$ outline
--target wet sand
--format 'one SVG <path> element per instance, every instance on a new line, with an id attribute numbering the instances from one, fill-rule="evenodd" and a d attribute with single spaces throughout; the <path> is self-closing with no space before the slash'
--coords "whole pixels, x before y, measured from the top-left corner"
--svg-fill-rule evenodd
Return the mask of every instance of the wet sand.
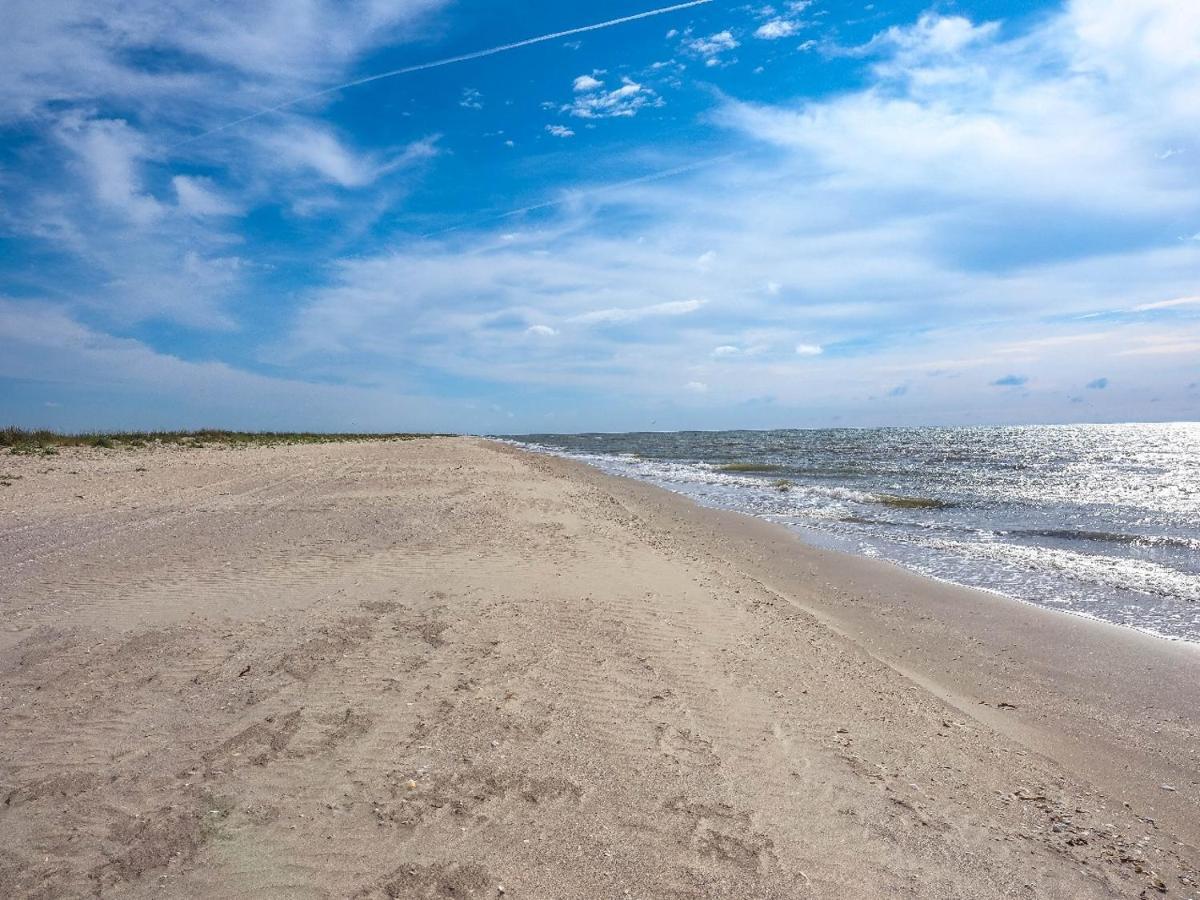
<path id="1" fill-rule="evenodd" d="M 1059 897 L 1200 896 L 1200 652 L 1186 646 L 922 579 L 891 566 L 806 547 L 784 530 L 567 462 L 469 438 L 243 449 L 63 450 L 57 457 L 0 457 L 0 699 L 0 892 L 3 896 L 442 897 Z"/>

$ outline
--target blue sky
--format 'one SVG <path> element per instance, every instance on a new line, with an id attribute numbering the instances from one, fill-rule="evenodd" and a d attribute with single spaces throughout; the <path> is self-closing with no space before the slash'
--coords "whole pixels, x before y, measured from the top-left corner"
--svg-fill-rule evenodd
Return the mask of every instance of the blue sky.
<path id="1" fill-rule="evenodd" d="M 254 4 L 95 0 L 9 1 L 0 49 L 0 421 L 63 428 L 199 426 L 501 432 L 951 423 L 1200 419 L 1200 5 L 1188 0 L 1075 0 L 1071 2 L 710 2 L 662 12 L 652 3 L 269 0 Z M 644 13 L 638 19 L 333 91 L 349 81 Z"/>

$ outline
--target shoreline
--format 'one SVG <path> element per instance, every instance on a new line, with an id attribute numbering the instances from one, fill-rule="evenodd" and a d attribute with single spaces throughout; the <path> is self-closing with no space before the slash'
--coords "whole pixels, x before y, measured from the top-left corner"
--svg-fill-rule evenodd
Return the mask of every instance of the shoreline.
<path id="1" fill-rule="evenodd" d="M 824 551 L 889 566 L 907 574 L 916 576 L 925 580 L 950 587 L 992 597 L 1041 610 L 1056 615 L 1073 617 L 1122 632 L 1131 632 L 1160 641 L 1192 647 L 1200 654 L 1200 641 L 1161 633 L 1141 626 L 1114 622 L 1083 611 L 1059 607 L 1022 598 L 997 589 L 968 585 L 940 576 L 918 571 L 894 560 L 870 557 L 850 551 L 836 548 L 823 548 L 805 539 L 803 534 L 766 518 L 735 510 L 728 511 L 784 528 L 793 533 L 802 544 L 811 549 Z M 698 504 L 702 508 L 712 508 Z"/>
<path id="2" fill-rule="evenodd" d="M 607 479 L 628 489 L 621 493 L 664 508 L 675 523 L 690 522 L 693 528 L 715 527 L 742 538 L 737 563 L 755 569 L 755 556 L 770 547 L 766 584 L 881 660 L 953 705 L 1085 777 L 1101 783 L 1119 797 L 1136 793 L 1152 797 L 1166 780 L 1152 750 L 1135 755 L 1140 766 L 1127 765 L 1117 782 L 1111 778 L 1113 755 L 1129 755 L 1128 736 L 1152 723 L 1137 712 L 1160 706 L 1188 714 L 1188 728 L 1171 749 L 1170 773 L 1191 779 L 1190 793 L 1168 792 L 1151 803 L 1148 813 L 1167 814 L 1195 846 L 1200 846 L 1200 684 L 1200 645 L 1025 601 L 997 591 L 974 588 L 921 574 L 894 562 L 812 545 L 792 529 L 747 513 L 702 505 L 681 494 L 638 479 L 606 473 L 580 460 L 513 447 L 514 451 L 557 461 L 578 477 Z M 1069 739 L 1037 726 L 1034 718 L 1056 714 L 1056 725 L 1087 699 L 1086 692 L 1064 693 L 1032 709 L 1006 709 L 1002 716 L 980 712 L 983 691 L 965 687 L 991 668 L 984 658 L 1012 645 L 1038 673 L 1051 673 L 1061 683 L 1086 680 L 1092 693 L 1113 697 L 1132 691 L 1119 716 L 1094 706 L 1085 716 L 1091 723 L 1105 722 L 1085 737 Z M 826 592 L 811 590 L 812 579 L 837 592 L 872 594 L 875 602 L 898 586 L 910 606 L 910 621 L 880 623 L 861 600 L 837 602 Z M 990 683 L 991 694 L 1002 693 L 1004 685 L 1036 695 L 1041 682 L 1010 668 Z M 1166 697 L 1123 683 L 1136 673 L 1140 679 L 1168 685 Z M 940 627 L 916 631 L 914 621 L 940 616 Z M 1073 643 L 1076 656 L 1056 663 L 1059 652 Z M 948 639 L 958 642 L 949 654 L 936 645 Z M 972 657 L 954 660 L 974 643 L 980 644 Z M 1101 739 L 1106 751 L 1097 753 L 1085 744 Z M 1126 781 L 1139 782 L 1138 791 L 1121 790 Z M 984 617 L 987 628 L 971 627 L 975 617 Z M 1082 717 L 1065 731 L 1081 731 Z M 800 571 L 813 564 L 821 568 L 814 574 Z M 934 607 L 925 602 L 933 596 L 939 601 Z M 909 631 L 898 641 L 898 627 Z M 1072 661 L 1084 668 L 1073 672 Z"/>
<path id="3" fill-rule="evenodd" d="M 523 451 L 579 463 L 609 477 L 653 486 L 684 499 L 700 508 L 731 513 L 783 528 L 793 534 L 807 548 L 893 566 L 902 571 L 931 581 L 957 588 L 997 597 L 1059 614 L 1073 616 L 1123 630 L 1129 630 L 1168 642 L 1186 644 L 1200 648 L 1200 637 L 1192 638 L 1163 633 L 1144 626 L 1114 621 L 1085 611 L 1029 600 L 1006 592 L 1000 589 L 968 584 L 919 570 L 896 560 L 881 556 L 875 557 L 840 547 L 832 539 L 827 543 L 808 537 L 808 532 L 829 538 L 813 526 L 794 527 L 775 519 L 787 516 L 763 515 L 713 503 L 705 503 L 681 490 L 657 484 L 649 479 L 618 471 L 609 471 L 570 452 L 539 444 L 526 444 L 519 440 L 505 437 L 483 437 L 482 439 Z M 880 429 L 860 429 L 870 431 Z"/>
<path id="4" fill-rule="evenodd" d="M 12 459 L 13 483 L 0 494 L 0 552 L 21 563 L 0 589 L 0 881 L 13 895 L 477 897 L 656 897 L 1045 897 L 1200 896 L 1199 656 L 1172 642 L 929 579 L 887 563 L 809 547 L 791 530 L 571 461 L 473 437 L 406 442 L 123 452 L 68 448 L 56 459 Z"/>

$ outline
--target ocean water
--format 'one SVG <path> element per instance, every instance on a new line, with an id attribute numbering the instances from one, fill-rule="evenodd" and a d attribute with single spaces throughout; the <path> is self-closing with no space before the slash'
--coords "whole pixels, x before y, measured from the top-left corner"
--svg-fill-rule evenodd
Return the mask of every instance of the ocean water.
<path id="1" fill-rule="evenodd" d="M 786 525 L 818 545 L 889 560 L 929 576 L 999 592 L 1024 601 L 1180 639 L 1200 642 L 1200 423 L 1059 426 L 797 430 L 509 436 L 530 448 L 583 460 L 607 472 L 652 482 L 709 506 L 737 510 Z"/>

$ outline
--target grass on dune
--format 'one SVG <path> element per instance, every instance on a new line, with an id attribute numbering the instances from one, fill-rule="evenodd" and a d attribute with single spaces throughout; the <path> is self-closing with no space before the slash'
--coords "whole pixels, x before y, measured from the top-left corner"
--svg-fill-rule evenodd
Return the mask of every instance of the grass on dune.
<path id="1" fill-rule="evenodd" d="M 215 429 L 204 429 L 192 431 L 110 432 L 61 433 L 43 429 L 32 430 L 9 426 L 0 430 L 0 447 L 9 448 L 9 453 L 56 455 L 60 447 L 91 447 L 104 449 L 133 448 L 151 445 L 173 445 L 181 447 L 201 447 L 207 445 L 239 447 L 287 445 L 376 440 L 412 440 L 444 435 L 409 433 L 330 433 L 308 432 L 244 432 Z"/>

